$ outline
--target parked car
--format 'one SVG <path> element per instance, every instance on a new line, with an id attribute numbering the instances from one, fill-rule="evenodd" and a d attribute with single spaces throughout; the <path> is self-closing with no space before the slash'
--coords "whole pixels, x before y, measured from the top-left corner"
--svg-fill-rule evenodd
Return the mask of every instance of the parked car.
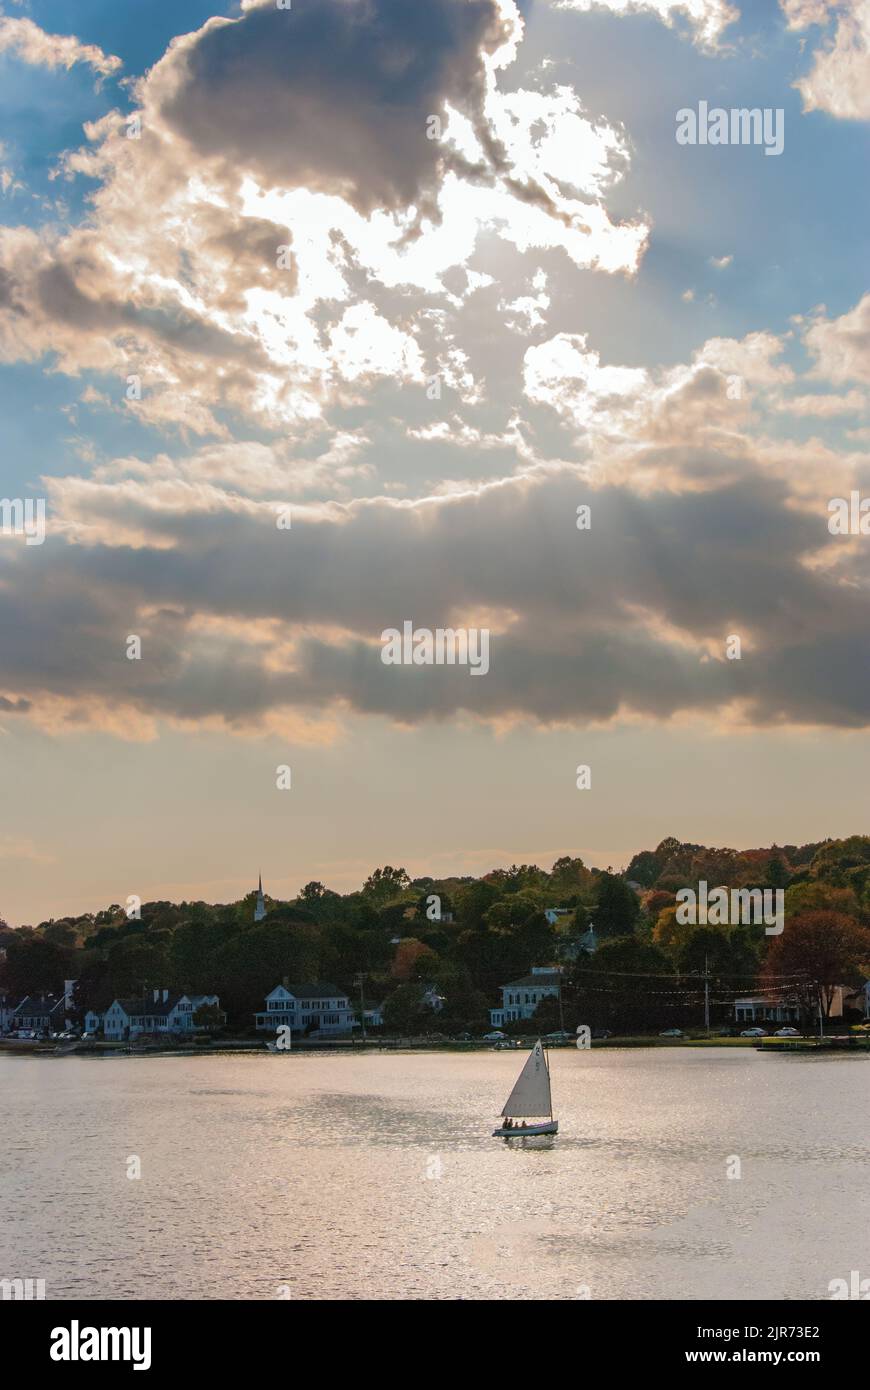
<path id="1" fill-rule="evenodd" d="M 797 1037 L 801 1036 L 798 1030 L 792 1027 L 784 1027 L 778 1030 L 777 1030 L 774 1036 L 781 1037 Z"/>
<path id="2" fill-rule="evenodd" d="M 504 1032 L 496 1030 L 488 1033 L 484 1035 L 484 1040 L 489 1041 L 498 1041 L 506 1038 L 508 1036 Z"/>
<path id="3" fill-rule="evenodd" d="M 763 1037 L 767 1036 L 765 1029 L 760 1027 L 752 1027 L 741 1031 L 740 1036 L 743 1037 Z"/>
<path id="4" fill-rule="evenodd" d="M 560 1030 L 549 1033 L 545 1036 L 547 1040 L 562 1040 L 569 1039 L 574 1036 L 565 1030 Z"/>
<path id="5" fill-rule="evenodd" d="M 39 1036 L 35 1030 L 25 1029 L 18 1029 L 12 1036 L 20 1040 L 36 1040 Z"/>
<path id="6" fill-rule="evenodd" d="M 593 1040 L 606 1040 L 613 1036 L 611 1030 L 607 1029 L 596 1029 L 592 1031 L 591 1036 Z"/>
<path id="7" fill-rule="evenodd" d="M 681 1038 L 685 1036 L 682 1030 L 676 1028 L 665 1030 L 660 1032 L 658 1036 L 662 1037 Z"/>

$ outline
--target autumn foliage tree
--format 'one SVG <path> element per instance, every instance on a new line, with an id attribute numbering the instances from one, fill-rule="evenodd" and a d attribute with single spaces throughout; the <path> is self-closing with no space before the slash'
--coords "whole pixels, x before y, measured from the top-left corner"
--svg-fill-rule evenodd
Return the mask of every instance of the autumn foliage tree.
<path id="1" fill-rule="evenodd" d="M 819 1007 L 825 1019 L 829 1019 L 837 985 L 857 985 L 870 974 L 870 931 L 851 916 L 831 910 L 817 910 L 806 912 L 788 921 L 782 934 L 772 939 L 762 976 L 762 982 L 770 988 L 782 991 L 783 977 L 795 977 L 795 993 L 814 1010 Z"/>

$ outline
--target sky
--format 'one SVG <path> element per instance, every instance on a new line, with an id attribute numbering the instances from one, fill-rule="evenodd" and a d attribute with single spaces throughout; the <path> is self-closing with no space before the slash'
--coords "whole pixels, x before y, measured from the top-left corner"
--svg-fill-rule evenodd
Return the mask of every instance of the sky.
<path id="1" fill-rule="evenodd" d="M 867 536 L 831 531 L 832 499 L 870 496 L 870 236 L 870 4 L 865 0 L 426 0 L 242 0 L 152 0 L 147 9 L 95 0 L 0 4 L 0 481 L 3 500 L 46 506 L 43 543 L 0 510 L 0 915 L 17 926 L 139 898 L 235 900 L 257 884 L 286 899 L 313 878 L 347 892 L 383 863 L 438 877 L 572 855 L 614 869 L 666 837 L 743 848 L 864 832 L 870 690 Z M 404 626 L 488 633 L 489 668 L 383 662 L 384 632 Z M 782 143 L 681 143 L 686 111 L 766 111 Z"/>

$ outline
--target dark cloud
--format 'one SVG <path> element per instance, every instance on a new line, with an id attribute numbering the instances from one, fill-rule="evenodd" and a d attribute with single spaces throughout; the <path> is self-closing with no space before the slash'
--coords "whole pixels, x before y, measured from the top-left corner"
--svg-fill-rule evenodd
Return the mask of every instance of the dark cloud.
<path id="1" fill-rule="evenodd" d="M 424 200 L 437 183 L 443 149 L 425 133 L 429 115 L 443 115 L 446 102 L 468 114 L 486 143 L 488 139 L 481 116 L 485 79 L 482 55 L 501 46 L 510 31 L 495 0 L 295 0 L 291 10 L 278 10 L 273 3 L 249 10 L 237 23 L 215 20 L 167 54 L 151 79 L 163 120 L 203 154 L 224 160 L 238 171 L 252 171 L 265 186 L 292 189 L 300 186 L 344 196 L 362 211 L 403 208 Z"/>
<path id="2" fill-rule="evenodd" d="M 19 583 L 0 585 L 0 626 L 5 638 L 4 690 L 37 701 L 41 692 L 131 705 L 145 713 L 195 719 L 217 714 L 231 724 L 255 724 L 268 710 L 287 705 L 321 710 L 335 703 L 412 722 L 467 711 L 489 719 L 516 713 L 541 722 L 604 719 L 626 710 L 661 719 L 689 710 L 713 715 L 738 701 L 757 725 L 786 722 L 862 727 L 870 716 L 870 619 L 860 587 L 862 560 L 840 549 L 834 569 L 808 567 L 806 557 L 831 541 L 824 518 L 784 507 L 784 485 L 750 474 L 710 490 L 637 496 L 625 487 L 590 489 L 576 472 L 562 470 L 411 508 L 382 501 L 338 507 L 316 517 L 295 514 L 291 531 L 277 531 L 273 515 L 254 509 L 172 509 L 142 492 L 139 505 L 123 488 L 95 489 L 80 506 L 109 529 L 120 514 L 154 540 L 140 547 L 57 545 L 14 553 Z M 492 626 L 489 674 L 473 678 L 466 668 L 389 668 L 380 662 L 380 632 L 409 620 L 418 626 Z M 123 644 L 131 631 L 144 636 L 143 661 L 127 662 Z M 592 530 L 578 533 L 574 515 L 581 500 L 592 504 Z M 725 661 L 725 638 L 735 632 L 744 642 L 741 661 Z"/>

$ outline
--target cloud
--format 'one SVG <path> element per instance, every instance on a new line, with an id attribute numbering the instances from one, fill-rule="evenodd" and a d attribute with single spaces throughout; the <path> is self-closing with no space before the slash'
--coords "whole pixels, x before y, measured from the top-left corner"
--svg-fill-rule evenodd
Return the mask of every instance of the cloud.
<path id="1" fill-rule="evenodd" d="M 838 317 L 830 320 L 821 312 L 803 334 L 806 347 L 815 360 L 814 374 L 836 384 L 859 381 L 865 384 L 870 383 L 870 294 L 865 294 L 855 307 Z"/>
<path id="2" fill-rule="evenodd" d="M 465 714 L 495 724 L 516 718 L 541 723 L 702 715 L 709 720 L 864 727 L 870 722 L 870 685 L 861 652 L 870 650 L 870 625 L 863 597 L 868 565 L 861 549 L 830 538 L 824 499 L 838 480 L 825 452 L 809 446 L 805 461 L 788 441 L 752 442 L 736 424 L 709 437 L 702 427 L 705 393 L 695 399 L 700 372 L 685 368 L 676 394 L 649 380 L 640 386 L 659 401 L 659 442 L 621 440 L 622 475 L 607 465 L 533 465 L 512 478 L 410 503 L 387 498 L 294 504 L 290 531 L 276 528 L 276 497 L 229 488 L 230 450 L 201 451 L 186 461 L 159 460 L 152 475 L 131 461 L 97 469 L 93 478 L 46 479 L 52 506 L 47 544 L 0 551 L 0 624 L 7 635 L 0 697 L 52 729 L 90 725 L 138 735 L 163 723 L 208 722 L 243 734 L 315 720 L 315 738 L 354 712 L 410 723 Z M 462 668 L 392 668 L 381 664 L 379 633 L 408 619 L 421 626 L 485 626 L 491 630 L 491 672 L 475 682 Z M 568 363 L 607 407 L 623 398 L 588 348 L 572 342 Z M 724 341 L 713 350 L 738 359 L 741 351 L 769 363 L 770 352 Z M 736 631 L 744 640 L 742 662 L 724 661 L 724 637 Z M 126 661 L 126 640 L 132 632 L 143 638 L 142 661 Z M 592 527 L 583 533 L 575 525 L 580 502 L 592 507 Z M 833 459 L 848 482 L 847 458 Z"/>
<path id="3" fill-rule="evenodd" d="M 69 180 L 83 175 L 96 183 L 89 219 L 71 230 L 0 227 L 0 360 L 35 362 L 50 356 L 54 372 L 101 375 L 100 391 L 146 424 L 202 437 L 229 438 L 228 416 L 239 416 L 269 430 L 318 429 L 329 411 L 354 406 L 381 383 L 419 389 L 435 372 L 468 403 L 481 391 L 448 320 L 482 282 L 466 278 L 463 294 L 447 288 L 446 280 L 466 271 L 482 237 L 496 237 L 520 251 L 559 248 L 579 267 L 634 274 L 646 244 L 646 223 L 611 220 L 604 200 L 629 165 L 622 133 L 587 114 L 571 88 L 500 91 L 497 73 L 512 59 L 523 30 L 513 0 L 436 0 L 418 8 L 393 0 L 327 0 L 288 11 L 254 3 L 237 20 L 215 19 L 177 40 L 135 87 L 142 133 L 132 140 L 125 118 L 115 111 L 85 127 L 89 144 L 64 156 L 58 171 Z M 430 115 L 442 121 L 441 139 L 426 138 Z M 127 400 L 129 377 L 141 379 L 141 399 Z M 440 297 L 439 318 L 427 296 Z"/>
<path id="4" fill-rule="evenodd" d="M 805 111 L 821 110 L 839 119 L 870 120 L 870 7 L 865 0 L 779 0 L 790 29 L 800 30 L 813 26 L 828 27 L 835 18 L 833 34 L 826 34 L 819 47 L 813 51 L 813 65 L 809 73 L 794 84 L 801 94 Z"/>
<path id="5" fill-rule="evenodd" d="M 739 10 L 725 0 L 552 0 L 556 8 L 581 11 L 606 10 L 621 16 L 649 13 L 657 16 L 670 28 L 679 20 L 688 21 L 696 42 L 705 47 L 718 48 L 724 30 L 741 16 Z"/>
<path id="6" fill-rule="evenodd" d="M 111 76 L 122 67 L 120 58 L 106 54 L 97 46 L 83 43 L 74 36 L 49 34 L 28 18 L 0 17 L 0 52 L 11 52 L 20 60 L 30 65 L 51 68 L 63 67 L 68 70 L 78 63 L 84 63 L 101 77 Z"/>
<path id="7" fill-rule="evenodd" d="M 421 202 L 430 206 L 442 172 L 445 151 L 426 129 L 431 115 L 445 119 L 448 105 L 466 115 L 491 158 L 498 155 L 482 114 L 487 82 L 485 61 L 513 39 L 519 21 L 513 4 L 492 0 L 429 0 L 421 7 L 400 0 L 326 0 L 281 11 L 265 1 L 248 7 L 240 20 L 211 19 L 199 32 L 178 39 L 148 77 L 149 97 L 167 126 L 203 155 L 253 175 L 262 188 L 304 188 L 340 196 L 366 215 L 377 208 L 399 210 Z"/>
<path id="8" fill-rule="evenodd" d="M 732 448 L 736 430 L 746 423 L 746 415 L 755 397 L 769 388 L 787 386 L 793 379 L 792 369 L 777 361 L 784 344 L 775 335 L 757 331 L 740 340 L 713 337 L 696 350 L 690 363 L 655 371 L 618 365 L 602 365 L 599 353 L 588 346 L 587 335 L 561 334 L 526 351 L 524 362 L 524 389 L 529 401 L 551 407 L 595 452 L 597 468 L 612 478 L 614 465 L 623 477 L 627 458 L 635 465 L 638 445 L 673 446 L 688 442 L 704 447 L 724 441 Z M 653 464 L 651 482 L 654 487 L 661 479 L 664 460 Z M 676 454 L 667 463 L 672 468 Z"/>

